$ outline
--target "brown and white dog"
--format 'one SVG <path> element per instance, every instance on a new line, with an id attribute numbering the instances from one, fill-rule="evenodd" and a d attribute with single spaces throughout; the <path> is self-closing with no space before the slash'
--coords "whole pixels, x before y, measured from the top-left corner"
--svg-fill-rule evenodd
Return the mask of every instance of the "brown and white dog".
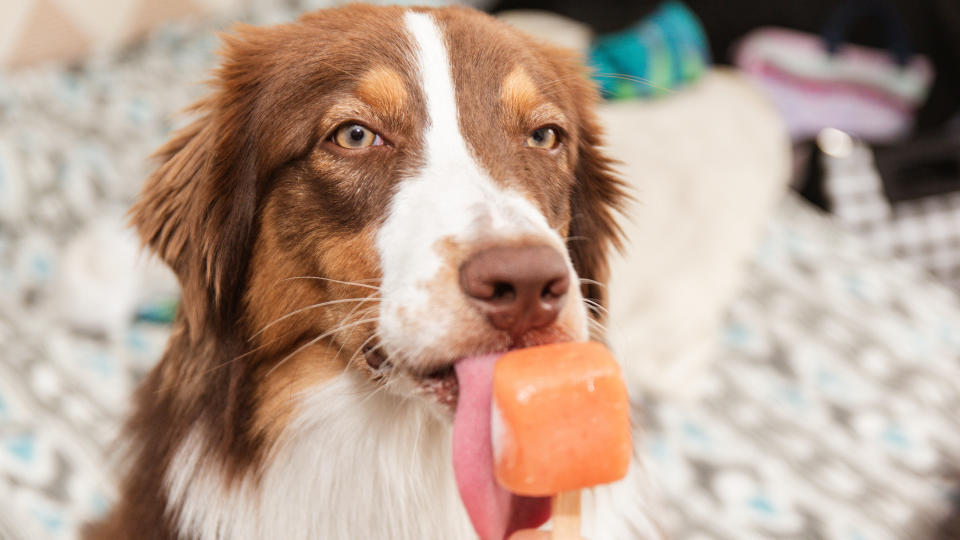
<path id="1" fill-rule="evenodd" d="M 479 12 L 457 8 L 431 10 L 356 6 L 307 14 L 295 23 L 264 28 L 240 27 L 225 43 L 212 94 L 194 107 L 199 117 L 159 151 L 161 162 L 131 214 L 144 241 L 177 273 L 183 290 L 182 307 L 165 355 L 138 391 L 126 434 L 131 458 L 114 511 L 88 531 L 88 537 L 106 539 L 455 539 L 475 536 L 451 466 L 451 416 L 458 397 L 454 361 L 472 355 L 558 341 L 587 339 L 602 309 L 606 251 L 618 242 L 614 215 L 624 191 L 599 147 L 599 130 L 591 111 L 596 95 L 573 54 L 544 45 Z M 634 475 L 587 498 L 587 538 L 657 538 L 646 509 L 642 475 L 636 466 Z"/>

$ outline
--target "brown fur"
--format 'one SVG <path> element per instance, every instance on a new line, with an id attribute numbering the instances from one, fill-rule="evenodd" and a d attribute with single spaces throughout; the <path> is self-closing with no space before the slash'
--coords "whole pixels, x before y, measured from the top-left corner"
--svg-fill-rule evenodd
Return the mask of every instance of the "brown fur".
<path id="1" fill-rule="evenodd" d="M 87 538 L 177 539 L 162 480 L 179 445 L 194 426 L 202 426 L 212 452 L 234 479 L 256 465 L 293 412 L 290 398 L 299 390 L 321 383 L 352 365 L 365 369 L 357 354 L 373 330 L 373 322 L 337 332 L 338 325 L 362 320 L 376 301 L 309 306 L 337 300 L 372 297 L 373 290 L 336 281 L 368 283 L 381 275 L 372 239 L 398 179 L 421 164 L 425 108 L 410 62 L 414 56 L 400 26 L 401 9 L 354 6 L 306 15 L 295 23 L 264 28 L 240 26 L 224 39 L 222 66 L 215 72 L 211 94 L 192 109 L 199 116 L 158 151 L 159 165 L 130 214 L 144 242 L 174 269 L 183 288 L 182 306 L 165 355 L 134 395 L 134 414 L 125 428 L 130 454 L 119 500 L 108 518 L 87 531 Z M 573 56 L 523 37 L 502 23 L 456 7 L 435 13 L 448 32 L 459 37 L 448 45 L 453 57 L 471 60 L 454 66 L 462 128 L 474 153 L 497 182 L 514 187 L 535 201 L 553 226 L 570 238 L 569 249 L 580 277 L 603 282 L 606 277 L 605 254 L 619 233 L 612 216 L 624 194 L 601 150 L 597 123 L 591 111 L 596 95 Z M 335 127 L 356 120 L 381 134 L 391 144 L 351 153 L 328 142 Z M 564 142 L 556 152 L 524 152 L 521 144 L 530 131 L 546 123 L 558 126 Z M 602 302 L 603 289 L 594 284 L 584 285 L 585 297 Z M 325 333 L 330 337 L 312 344 L 315 337 Z"/>

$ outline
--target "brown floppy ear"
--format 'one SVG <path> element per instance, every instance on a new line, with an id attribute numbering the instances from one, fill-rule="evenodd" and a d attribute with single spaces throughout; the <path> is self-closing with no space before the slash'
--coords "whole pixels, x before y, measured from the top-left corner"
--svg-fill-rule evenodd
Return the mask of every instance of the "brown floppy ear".
<path id="1" fill-rule="evenodd" d="M 564 58 L 568 72 L 575 73 L 568 78 L 578 116 L 577 160 L 575 170 L 576 181 L 570 199 L 571 219 L 568 236 L 568 245 L 573 264 L 582 282 L 581 288 L 584 298 L 591 301 L 588 305 L 593 318 L 600 321 L 603 317 L 601 308 L 606 306 L 606 283 L 608 279 L 608 256 L 611 250 L 622 248 L 621 229 L 616 220 L 616 214 L 621 211 L 628 197 L 625 184 L 614 173 L 614 161 L 601 152 L 602 131 L 593 109 L 600 101 L 595 85 L 589 80 L 580 60 L 569 54 Z"/>
<path id="2" fill-rule="evenodd" d="M 226 331 L 236 327 L 240 313 L 255 221 L 257 203 L 271 170 L 309 148 L 316 141 L 310 124 L 283 123 L 277 120 L 278 113 L 268 105 L 290 98 L 276 75 L 291 58 L 278 54 L 291 39 L 296 39 L 294 26 L 261 27 L 237 26 L 234 35 L 223 36 L 222 65 L 214 74 L 212 94 L 190 108 L 199 118 L 178 132 L 155 153 L 161 164 L 147 181 L 130 214 L 143 242 L 159 255 L 177 274 L 183 293 L 181 310 L 192 336 L 200 335 L 207 324 Z M 289 85 L 295 88 L 310 81 L 300 79 Z M 267 148 L 260 141 L 271 142 Z"/>
<path id="3" fill-rule="evenodd" d="M 606 307 L 606 284 L 609 277 L 608 258 L 610 250 L 622 248 L 620 225 L 616 222 L 615 213 L 621 209 L 626 196 L 623 183 L 612 172 L 612 161 L 597 148 L 599 135 L 595 132 L 581 135 L 581 144 L 576 172 L 577 182 L 571 194 L 571 222 L 569 230 L 569 249 L 574 267 L 582 281 L 581 287 L 584 298 L 591 301 L 588 306 L 595 321 L 603 319 L 602 311 L 599 306 Z"/>

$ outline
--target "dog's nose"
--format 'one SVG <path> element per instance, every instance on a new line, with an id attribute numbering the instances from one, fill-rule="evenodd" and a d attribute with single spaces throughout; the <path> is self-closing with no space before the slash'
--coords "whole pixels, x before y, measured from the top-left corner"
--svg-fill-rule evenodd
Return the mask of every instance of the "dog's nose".
<path id="1" fill-rule="evenodd" d="M 525 247 L 497 247 L 483 250 L 469 258 L 460 268 L 460 283 L 463 291 L 487 317 L 493 327 L 510 332 L 514 336 L 519 336 L 532 329 L 544 327 L 553 322 L 557 317 L 569 287 L 569 273 L 563 256 L 556 249 L 546 246 Z"/>

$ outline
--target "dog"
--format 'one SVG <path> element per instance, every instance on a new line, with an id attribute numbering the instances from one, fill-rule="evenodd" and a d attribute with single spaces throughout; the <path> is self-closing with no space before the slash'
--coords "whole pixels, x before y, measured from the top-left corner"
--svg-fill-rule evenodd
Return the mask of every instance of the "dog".
<path id="1" fill-rule="evenodd" d="M 353 5 L 304 15 L 296 22 L 269 27 L 238 26 L 224 41 L 210 95 L 192 107 L 196 118 L 158 151 L 159 164 L 130 213 L 143 242 L 175 271 L 182 288 L 182 304 L 164 356 L 138 389 L 124 439 L 127 459 L 115 507 L 85 533 L 90 539 L 475 539 L 451 463 L 451 421 L 457 400 L 456 359 L 553 342 L 601 339 L 607 253 L 619 244 L 616 215 L 627 193 L 600 147 L 601 132 L 592 111 L 598 96 L 576 55 L 532 39 L 496 19 L 468 8 L 411 8 Z M 638 464 L 623 482 L 595 489 L 585 500 L 586 538 L 660 538 L 649 510 L 642 468 Z M 518 519 L 506 531 L 539 525 Z"/>

